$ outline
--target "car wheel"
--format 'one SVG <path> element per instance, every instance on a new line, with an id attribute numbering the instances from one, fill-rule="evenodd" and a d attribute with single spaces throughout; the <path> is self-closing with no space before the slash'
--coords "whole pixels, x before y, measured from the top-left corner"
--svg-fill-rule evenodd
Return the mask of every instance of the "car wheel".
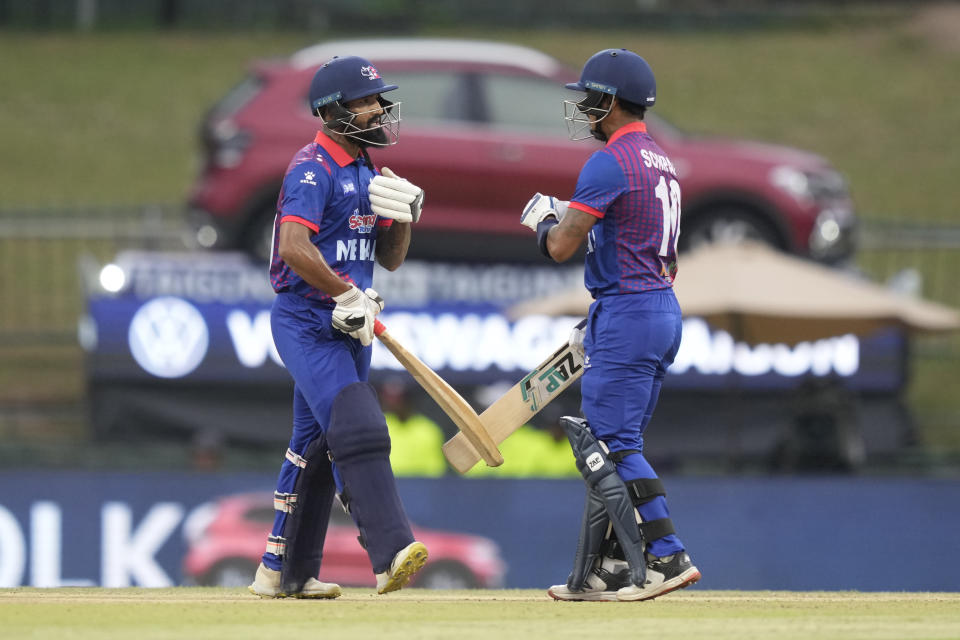
<path id="1" fill-rule="evenodd" d="M 250 223 L 244 236 L 243 249 L 258 262 L 266 263 L 270 262 L 273 246 L 275 216 L 277 211 L 272 206 L 255 215 Z"/>
<path id="2" fill-rule="evenodd" d="M 735 208 L 725 208 L 716 210 L 703 212 L 691 219 L 689 223 L 681 220 L 681 233 L 679 239 L 679 251 L 686 251 L 706 244 L 715 243 L 737 244 L 746 241 L 760 242 L 780 249 L 784 248 L 784 242 L 772 224 L 755 213 Z"/>
<path id="3" fill-rule="evenodd" d="M 198 579 L 198 583 L 202 586 L 239 587 L 248 585 L 253 581 L 257 565 L 247 560 L 237 558 L 223 561 L 217 564 L 209 571 Z"/>
<path id="4" fill-rule="evenodd" d="M 428 564 L 417 577 L 412 586 L 420 588 L 433 589 L 472 589 L 480 587 L 479 581 L 467 567 L 455 562 L 439 562 Z"/>

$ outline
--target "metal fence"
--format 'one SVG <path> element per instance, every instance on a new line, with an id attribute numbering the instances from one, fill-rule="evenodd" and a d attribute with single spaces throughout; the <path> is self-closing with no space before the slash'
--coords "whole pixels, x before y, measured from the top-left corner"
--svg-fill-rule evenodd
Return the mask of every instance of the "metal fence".
<path id="1" fill-rule="evenodd" d="M 83 279 L 91 268 L 108 263 L 123 249 L 184 250 L 186 233 L 183 212 L 179 207 L 151 205 L 140 207 L 39 212 L 35 211 L 0 211 L 0 345 L 75 341 L 78 318 L 83 309 Z M 960 308 L 960 287 L 956 284 L 960 269 L 960 226 L 951 227 L 899 222 L 871 222 L 864 225 L 857 262 L 860 268 L 875 280 L 888 283 L 900 290 Z M 957 353 L 957 339 L 938 342 L 937 352 L 946 344 L 948 352 Z"/>
<path id="2" fill-rule="evenodd" d="M 84 306 L 82 280 L 89 275 L 85 266 L 95 263 L 106 264 L 122 249 L 185 249 L 183 215 L 176 207 L 153 205 L 144 207 L 75 209 L 68 211 L 0 211 L 0 345 L 26 345 L 76 342 L 77 323 Z"/>

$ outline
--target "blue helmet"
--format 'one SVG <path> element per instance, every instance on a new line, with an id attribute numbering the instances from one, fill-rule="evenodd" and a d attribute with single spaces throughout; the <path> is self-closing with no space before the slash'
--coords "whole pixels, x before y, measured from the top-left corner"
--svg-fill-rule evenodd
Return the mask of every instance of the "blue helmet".
<path id="1" fill-rule="evenodd" d="M 316 116 L 320 107 L 335 102 L 345 103 L 372 95 L 394 90 L 399 86 L 385 84 L 375 66 L 366 59 L 355 56 L 335 57 L 323 64 L 316 72 L 310 85 L 309 96 L 312 111 Z"/>
<path id="2" fill-rule="evenodd" d="M 642 57 L 626 49 L 606 49 L 593 55 L 584 65 L 579 82 L 566 84 L 566 88 L 579 91 L 595 91 L 616 96 L 635 104 L 645 107 L 652 107 L 656 99 L 656 84 L 652 69 Z"/>

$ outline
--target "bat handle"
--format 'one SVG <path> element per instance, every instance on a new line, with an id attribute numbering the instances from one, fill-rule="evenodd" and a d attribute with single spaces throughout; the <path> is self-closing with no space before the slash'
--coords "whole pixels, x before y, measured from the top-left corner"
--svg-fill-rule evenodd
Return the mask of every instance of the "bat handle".
<path id="1" fill-rule="evenodd" d="M 374 329 L 374 335 L 378 337 L 387 330 L 386 328 L 380 320 L 375 318 Z"/>

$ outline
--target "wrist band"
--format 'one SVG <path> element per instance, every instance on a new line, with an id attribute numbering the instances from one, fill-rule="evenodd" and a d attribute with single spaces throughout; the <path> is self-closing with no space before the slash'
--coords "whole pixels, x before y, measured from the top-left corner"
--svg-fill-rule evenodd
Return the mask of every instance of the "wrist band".
<path id="1" fill-rule="evenodd" d="M 549 217 L 537 224 L 537 241 L 540 252 L 547 258 L 552 259 L 552 258 L 547 247 L 547 240 L 548 234 L 551 228 L 558 224 L 558 220 L 554 217 Z"/>

